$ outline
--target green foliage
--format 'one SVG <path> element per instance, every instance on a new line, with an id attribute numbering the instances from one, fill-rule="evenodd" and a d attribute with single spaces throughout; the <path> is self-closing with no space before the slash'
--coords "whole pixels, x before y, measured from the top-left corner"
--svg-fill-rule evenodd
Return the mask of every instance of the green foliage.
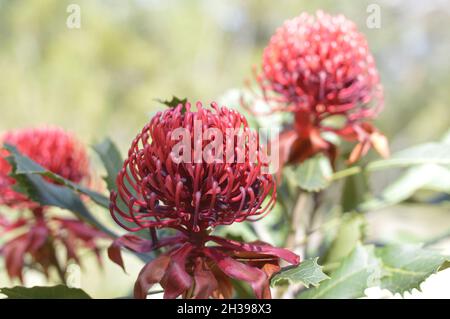
<path id="1" fill-rule="evenodd" d="M 229 238 L 235 240 L 239 241 L 250 242 L 258 240 L 258 237 L 255 233 L 252 223 L 244 222 L 242 223 L 235 223 L 231 225 L 222 226 L 218 226 L 214 231 L 215 235 Z"/>
<path id="2" fill-rule="evenodd" d="M 11 288 L 0 288 L 0 293 L 4 294 L 9 299 L 92 299 L 87 293 L 80 289 L 76 288 L 70 288 L 64 285 L 58 285 L 51 287 L 43 287 L 37 286 L 29 288 L 18 286 Z"/>
<path id="3" fill-rule="evenodd" d="M 432 250 L 423 248 L 417 245 L 391 245 L 376 249 L 376 256 L 381 260 L 382 270 L 381 287 L 389 290 L 393 293 L 398 293 L 402 294 L 415 288 L 420 290 L 420 284 L 432 274 L 437 272 L 448 258 Z"/>
<path id="4" fill-rule="evenodd" d="M 370 246 L 363 246 L 359 243 L 350 255 L 343 259 L 339 267 L 330 274 L 330 279 L 325 281 L 318 287 L 308 289 L 300 294 L 298 298 L 305 299 L 324 299 L 335 298 L 339 299 L 348 298 L 356 298 L 363 297 L 366 288 L 374 286 L 377 282 L 378 275 L 380 268 L 379 261 L 375 256 L 374 247 Z"/>
<path id="5" fill-rule="evenodd" d="M 107 175 L 103 177 L 110 191 L 116 189 L 116 177 L 121 168 L 123 164 L 123 160 L 117 147 L 110 138 L 106 138 L 100 143 L 96 144 L 93 148 L 96 152 L 100 158 L 106 170 Z"/>
<path id="6" fill-rule="evenodd" d="M 302 261 L 299 266 L 293 267 L 287 267 L 279 272 L 272 278 L 271 282 L 272 286 L 280 285 L 284 283 L 296 284 L 300 283 L 309 288 L 310 285 L 317 286 L 320 284 L 319 283 L 330 278 L 322 272 L 322 267 L 317 263 L 318 257 Z"/>
<path id="7" fill-rule="evenodd" d="M 398 293 L 402 294 L 415 288 L 420 290 L 420 284 L 424 281 L 432 274 L 447 267 L 448 256 L 442 255 L 435 251 L 416 245 L 389 245 L 378 248 L 357 244 L 353 251 L 340 262 L 340 266 L 330 274 L 330 279 L 322 283 L 317 287 L 306 290 L 299 295 L 299 298 L 353 298 L 364 297 L 364 290 L 373 286 L 379 286 L 388 290 L 393 293 Z"/>
<path id="8" fill-rule="evenodd" d="M 368 195 L 369 190 L 367 178 L 365 174 L 361 173 L 361 174 L 352 175 L 347 177 L 344 182 L 341 198 L 341 206 L 343 212 L 351 212 L 356 210 L 360 210 L 359 206 L 365 199 Z"/>
<path id="9" fill-rule="evenodd" d="M 359 205 L 359 209 L 363 211 L 376 210 L 387 206 L 394 205 L 406 200 L 415 194 L 418 190 L 428 190 L 440 192 L 450 193 L 450 169 L 436 164 L 424 164 L 409 169 L 399 178 L 384 189 L 381 194 L 370 200 Z"/>
<path id="10" fill-rule="evenodd" d="M 80 218 L 93 225 L 107 234 L 111 236 L 115 237 L 114 233 L 96 219 L 83 203 L 76 191 L 86 195 L 102 206 L 108 207 L 109 200 L 102 195 L 92 191 L 65 179 L 45 169 L 35 162 L 27 157 L 20 154 L 15 147 L 7 145 L 4 146 L 10 153 L 8 160 L 13 168 L 11 175 L 16 181 L 16 190 L 21 192 L 33 200 L 45 206 L 54 206 L 69 210 L 74 213 Z M 42 177 L 46 177 L 59 184 L 51 183 Z"/>
<path id="11" fill-rule="evenodd" d="M 169 107 L 174 108 L 178 106 L 180 104 L 185 105 L 188 100 L 187 98 L 181 99 L 175 96 L 173 96 L 171 100 L 168 100 L 156 99 L 156 101 L 160 102 L 160 103 Z"/>
<path id="12" fill-rule="evenodd" d="M 390 158 L 381 160 L 374 161 L 368 164 L 367 168 L 369 171 L 373 171 L 383 169 L 399 167 L 407 167 L 415 165 L 428 164 L 446 165 L 446 166 L 450 165 L 450 144 L 443 142 L 433 142 L 419 145 L 400 151 L 392 155 Z"/>
<path id="13" fill-rule="evenodd" d="M 333 265 L 340 262 L 344 258 L 348 256 L 358 244 L 359 242 L 363 241 L 365 234 L 365 230 L 366 222 L 363 216 L 359 214 L 355 213 L 346 213 L 342 218 L 336 235 L 327 253 L 324 257 L 324 263 Z"/>
<path id="14" fill-rule="evenodd" d="M 312 192 L 317 192 L 328 187 L 331 181 L 332 177 L 332 168 L 329 159 L 323 155 L 316 155 L 316 156 L 303 162 L 303 163 L 298 166 L 294 168 L 290 167 L 287 167 L 285 176 L 290 179 L 291 179 L 292 183 L 307 191 Z"/>
<path id="15" fill-rule="evenodd" d="M 80 185 L 74 183 L 44 168 L 29 158 L 23 155 L 13 146 L 5 144 L 4 148 L 8 150 L 11 154 L 8 158 L 8 160 L 14 168 L 13 175 L 16 176 L 27 176 L 36 175 L 48 178 L 58 184 L 63 185 L 72 190 L 88 196 L 96 203 L 106 208 L 109 207 L 109 199 L 103 195 Z M 35 196 L 32 192 L 29 196 Z"/>

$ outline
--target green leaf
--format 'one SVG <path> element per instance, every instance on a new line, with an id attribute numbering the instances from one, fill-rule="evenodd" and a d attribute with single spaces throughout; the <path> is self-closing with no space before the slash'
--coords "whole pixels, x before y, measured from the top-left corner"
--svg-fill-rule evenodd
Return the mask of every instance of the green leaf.
<path id="1" fill-rule="evenodd" d="M 394 154 L 389 158 L 372 162 L 368 164 L 367 169 L 371 171 L 376 170 L 397 167 L 405 167 L 415 165 L 427 164 L 450 165 L 450 144 L 445 142 L 433 142 L 415 146 L 398 152 Z"/>
<path id="2" fill-rule="evenodd" d="M 295 284 L 300 283 L 309 288 L 309 285 L 318 286 L 320 282 L 324 280 L 330 278 L 322 272 L 322 267 L 317 263 L 318 257 L 312 259 L 308 259 L 301 262 L 299 266 L 291 267 L 287 267 L 279 272 L 272 278 L 271 283 L 273 286 L 281 284 L 285 282 L 290 282 L 291 284 Z"/>
<path id="3" fill-rule="evenodd" d="M 96 144 L 93 148 L 100 158 L 106 170 L 107 175 L 103 177 L 107 185 L 108 190 L 112 190 L 116 189 L 116 179 L 117 175 L 121 169 L 123 164 L 123 160 L 117 147 L 109 138 L 105 138 L 101 143 Z"/>
<path id="4" fill-rule="evenodd" d="M 66 286 L 62 285 L 58 285 L 51 287 L 41 287 L 37 286 L 29 288 L 18 286 L 11 288 L 0 288 L 0 293 L 6 295 L 8 299 L 92 299 L 87 293 L 80 289 L 76 288 L 70 288 Z"/>
<path id="5" fill-rule="evenodd" d="M 216 227 L 213 233 L 218 236 L 244 242 L 249 242 L 258 240 L 258 236 L 255 233 L 251 223 L 245 222 L 241 223 L 234 223 L 230 225 L 224 225 Z"/>
<path id="6" fill-rule="evenodd" d="M 369 188 L 367 179 L 365 174 L 358 174 L 347 177 L 344 183 L 341 198 L 341 204 L 343 212 L 349 212 L 359 210 L 359 205 L 364 202 L 369 192 Z"/>
<path id="7" fill-rule="evenodd" d="M 172 108 L 176 107 L 180 104 L 185 105 L 187 101 L 187 98 L 181 99 L 173 95 L 171 100 L 168 100 L 156 99 L 156 101 L 160 102 L 160 103 Z"/>
<path id="8" fill-rule="evenodd" d="M 397 204 L 409 198 L 420 190 L 427 190 L 450 193 L 450 169 L 436 164 L 426 164 L 408 169 L 403 175 L 390 185 L 384 189 L 380 195 L 360 205 L 359 210 L 366 211 L 380 209 L 388 206 Z"/>
<path id="9" fill-rule="evenodd" d="M 328 187 L 331 181 L 333 172 L 330 162 L 328 158 L 320 154 L 312 158 L 305 161 L 294 169 L 289 167 L 286 168 L 287 173 L 286 176 L 291 179 L 293 183 L 294 183 L 303 189 L 307 191 L 313 192 L 317 192 Z"/>
<path id="10" fill-rule="evenodd" d="M 332 299 L 357 298 L 365 296 L 364 292 L 366 288 L 374 286 L 379 278 L 380 268 L 379 262 L 374 253 L 374 248 L 371 246 L 363 246 L 359 243 L 350 255 L 344 259 L 339 267 L 330 275 L 330 279 L 324 282 L 318 287 L 308 289 L 299 295 L 299 299 Z"/>
<path id="11" fill-rule="evenodd" d="M 365 218 L 361 214 L 353 213 L 348 213 L 343 215 L 337 233 L 326 254 L 324 258 L 324 264 L 334 264 L 340 262 L 343 258 L 347 257 L 365 236 L 365 229 L 366 223 Z"/>
<path id="12" fill-rule="evenodd" d="M 100 230 L 111 236 L 116 237 L 116 235 L 96 219 L 86 207 L 75 190 L 87 195 L 90 194 L 92 199 L 96 198 L 95 202 L 104 201 L 99 199 L 101 195 L 81 187 L 45 169 L 27 157 L 20 154 L 13 146 L 5 145 L 4 147 L 10 152 L 10 156 L 7 158 L 13 168 L 11 175 L 16 181 L 15 189 L 24 194 L 31 199 L 45 206 L 54 206 L 69 210 L 74 213 L 80 218 L 96 227 Z M 46 181 L 43 177 L 45 176 L 60 184 L 59 185 Z"/>
<path id="13" fill-rule="evenodd" d="M 444 264 L 448 257 L 444 256 L 433 250 L 423 248 L 419 245 L 391 245 L 376 249 L 376 255 L 382 261 L 383 276 L 381 279 L 381 287 L 389 290 L 393 293 L 398 293 L 402 294 L 415 288 L 420 290 L 420 284 L 432 274 L 437 272 Z"/>

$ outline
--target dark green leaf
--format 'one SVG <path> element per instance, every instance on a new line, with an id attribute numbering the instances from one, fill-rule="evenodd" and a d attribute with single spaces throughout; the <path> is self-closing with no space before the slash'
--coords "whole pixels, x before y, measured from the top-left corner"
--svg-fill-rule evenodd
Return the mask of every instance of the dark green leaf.
<path id="1" fill-rule="evenodd" d="M 35 287 L 29 288 L 18 286 L 11 288 L 0 288 L 0 293 L 6 295 L 8 299 L 92 299 L 87 293 L 80 289 L 76 288 L 70 288 L 66 286 L 62 285 L 58 285 L 51 287 L 41 287 L 37 286 Z"/>
<path id="2" fill-rule="evenodd" d="M 180 104 L 185 105 L 188 100 L 186 99 L 188 98 L 181 99 L 173 95 L 171 100 L 168 100 L 156 99 L 156 101 L 160 102 L 160 103 L 172 108 L 176 107 Z"/>
<path id="3" fill-rule="evenodd" d="M 117 147 L 109 138 L 105 138 L 101 143 L 95 145 L 93 148 L 99 156 L 106 170 L 107 175 L 103 177 L 107 185 L 109 191 L 116 189 L 116 178 L 118 173 L 122 167 L 123 163 L 123 160 Z"/>
<path id="4" fill-rule="evenodd" d="M 349 212 L 353 211 L 358 210 L 360 204 L 364 202 L 368 193 L 368 189 L 369 189 L 366 176 L 363 174 L 358 174 L 347 177 L 344 183 L 341 198 L 341 204 L 343 212 Z"/>
<path id="5" fill-rule="evenodd" d="M 5 147 L 10 153 L 8 160 L 14 168 L 11 175 L 16 181 L 15 189 L 24 194 L 31 199 L 45 206 L 54 206 L 69 210 L 74 213 L 80 218 L 91 224 L 107 234 L 114 237 L 117 236 L 107 228 L 94 217 L 86 207 L 75 190 L 87 195 L 89 194 L 93 195 L 92 199 L 97 198 L 99 201 L 99 196 L 103 196 L 94 192 L 85 189 L 57 175 L 46 170 L 30 159 L 22 155 L 12 146 L 5 145 Z M 46 181 L 43 176 L 47 177 L 62 185 L 59 185 Z"/>
<path id="6" fill-rule="evenodd" d="M 6 144 L 5 143 L 4 148 L 10 152 L 10 156 L 8 157 L 8 161 L 14 166 L 14 175 L 38 175 L 46 177 L 59 184 L 67 187 L 74 191 L 81 193 L 88 196 L 95 202 L 103 207 L 108 208 L 109 206 L 109 198 L 99 193 L 86 188 L 80 185 L 74 183 L 44 168 L 29 158 L 19 153 L 17 149 L 13 146 Z"/>

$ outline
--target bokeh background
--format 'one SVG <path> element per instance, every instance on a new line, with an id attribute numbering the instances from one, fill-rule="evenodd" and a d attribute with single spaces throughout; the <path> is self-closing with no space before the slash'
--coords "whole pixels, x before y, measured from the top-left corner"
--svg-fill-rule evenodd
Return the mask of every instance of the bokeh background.
<path id="1" fill-rule="evenodd" d="M 110 0 L 0 0 L 0 130 L 47 124 L 59 125 L 75 133 L 87 144 L 92 144 L 109 135 L 124 152 L 133 137 L 160 105 L 154 99 L 176 96 L 208 102 L 216 99 L 229 89 L 240 87 L 251 77 L 252 66 L 259 65 L 263 48 L 276 28 L 285 20 L 306 11 L 311 12 L 321 9 L 334 14 L 341 13 L 355 22 L 366 36 L 379 68 L 386 95 L 385 109 L 376 124 L 389 138 L 394 150 L 421 142 L 440 139 L 449 129 L 450 73 L 450 2 L 445 0 L 334 1 L 264 0 L 136 0 L 132 1 Z M 450 208 L 440 208 L 415 211 L 399 209 L 381 212 L 372 218 L 374 229 L 384 236 L 398 236 L 399 232 L 413 241 L 450 227 Z M 104 272 L 88 265 L 92 262 L 87 255 L 86 270 L 79 275 L 83 288 L 96 297 L 116 297 L 126 294 L 141 265 L 129 262 L 129 275 L 123 274 L 119 268 L 106 262 Z M 81 9 L 81 29 L 71 29 L 66 26 L 68 4 L 78 4 Z M 378 4 L 381 9 L 381 28 L 369 29 L 366 25 L 368 4 Z M 30 277 L 28 285 L 42 282 L 38 275 Z M 0 286 L 13 285 L 0 273 Z M 436 216 L 434 223 L 427 221 L 426 214 Z M 450 295 L 448 290 L 442 289 L 439 296 Z"/>

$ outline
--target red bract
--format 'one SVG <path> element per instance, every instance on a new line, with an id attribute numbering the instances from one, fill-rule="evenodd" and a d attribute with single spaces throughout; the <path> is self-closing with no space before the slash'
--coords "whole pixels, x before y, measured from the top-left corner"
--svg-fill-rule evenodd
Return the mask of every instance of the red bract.
<path id="1" fill-rule="evenodd" d="M 349 138 L 363 143 L 375 129 L 365 130 L 361 123 L 374 118 L 383 107 L 383 94 L 374 60 L 370 52 L 364 35 L 359 32 L 354 23 L 342 16 L 332 16 L 319 11 L 314 17 L 305 13 L 283 24 L 272 37 L 263 54 L 262 72 L 257 77 L 265 99 L 276 110 L 295 112 L 295 123 L 291 133 L 284 135 L 280 141 L 285 153 L 283 160 L 288 163 L 299 162 L 321 151 L 333 158 L 335 151 L 333 145 L 321 137 L 321 133 L 328 131 L 341 135 L 342 131 L 359 131 L 360 135 Z M 344 117 L 344 126 L 339 129 L 329 126 L 324 121 L 334 116 Z M 382 155 L 387 155 L 388 151 L 385 145 L 374 144 Z M 351 137 L 347 133 L 346 138 Z M 357 159 L 354 155 L 353 160 Z"/>
<path id="2" fill-rule="evenodd" d="M 117 178 L 118 191 L 111 194 L 111 214 L 121 226 L 130 231 L 151 227 L 169 227 L 184 231 L 202 232 L 209 227 L 243 221 L 252 216 L 259 216 L 269 211 L 275 200 L 275 184 L 271 175 L 262 173 L 269 165 L 263 161 L 258 149 L 251 154 L 251 148 L 248 143 L 237 145 L 238 136 L 246 135 L 253 139 L 258 140 L 258 134 L 250 130 L 245 117 L 235 111 L 212 104 L 213 111 L 204 108 L 198 102 L 196 112 L 191 112 L 191 107 L 188 103 L 158 114 L 148 123 L 133 141 L 124 165 Z M 202 138 L 208 129 L 215 129 L 217 133 L 222 135 L 222 152 L 206 152 L 210 139 Z M 189 144 L 182 149 L 184 155 L 191 154 L 191 161 L 176 161 L 174 152 L 179 142 L 178 131 L 188 135 Z M 231 148 L 231 154 L 226 154 L 227 145 L 236 146 Z M 263 201 L 270 195 L 270 200 L 263 206 Z M 255 162 L 250 161 L 250 156 L 254 154 Z M 230 136 L 232 129 L 239 133 Z"/>
<path id="3" fill-rule="evenodd" d="M 202 299 L 209 298 L 231 298 L 233 294 L 233 288 L 231 279 L 247 282 L 252 288 L 257 298 L 271 298 L 270 285 L 270 277 L 281 269 L 279 265 L 281 259 L 296 266 L 300 261 L 299 256 L 285 249 L 277 248 L 262 242 L 242 243 L 207 234 L 189 233 L 180 233 L 180 234 L 155 241 L 151 241 L 132 235 L 126 235 L 115 240 L 108 252 L 110 259 L 124 268 L 120 248 L 124 247 L 135 252 L 144 253 L 164 247 L 169 247 L 168 251 L 160 255 L 145 265 L 141 271 L 135 284 L 134 293 L 135 298 L 145 299 L 150 288 L 154 285 L 159 283 L 164 289 L 164 298 L 174 298 L 178 297 Z M 207 242 L 213 242 L 214 246 L 207 246 Z"/>
<path id="4" fill-rule="evenodd" d="M 50 267 L 55 267 L 63 281 L 68 262 L 71 260 L 79 264 L 78 249 L 83 248 L 91 250 L 100 258 L 99 251 L 96 242 L 99 238 L 107 237 L 101 232 L 79 220 L 44 216 L 43 212 L 38 208 L 33 210 L 33 216 L 28 218 L 22 217 L 14 222 L 7 222 L 4 220 L 0 227 L 0 233 L 2 237 L 7 235 L 8 232 L 20 233 L 9 240 L 1 247 L 0 252 L 3 255 L 8 276 L 12 279 L 17 278 L 23 282 L 23 271 L 26 254 L 30 256 L 32 261 L 30 266 L 41 271 L 48 277 Z M 56 255 L 55 244 L 60 243 L 66 250 L 66 260 L 64 264 L 61 264 Z"/>
<path id="5" fill-rule="evenodd" d="M 269 211 L 275 200 L 275 184 L 272 176 L 263 171 L 269 165 L 262 160 L 262 155 L 246 143 L 243 147 L 231 147 L 231 155 L 218 162 L 217 151 L 208 150 L 209 140 L 196 139 L 196 121 L 200 121 L 200 127 L 203 132 L 213 128 L 224 136 L 220 143 L 226 150 L 226 145 L 240 139 L 227 134 L 227 129 L 233 128 L 246 133 L 249 138 L 258 140 L 258 135 L 249 129 L 246 119 L 236 111 L 212 104 L 213 110 L 205 109 L 198 103 L 196 112 L 191 111 L 191 104 L 187 103 L 157 114 L 134 140 L 123 168 L 117 178 L 117 193 L 111 193 L 111 212 L 114 219 L 127 230 L 134 231 L 148 228 L 153 237 L 151 241 L 132 235 L 126 235 L 116 240 L 108 251 L 111 260 L 124 267 L 120 251 L 121 246 L 142 253 L 153 251 L 163 247 L 167 249 L 143 268 L 136 281 L 134 294 L 136 298 L 145 298 L 150 287 L 158 282 L 164 289 L 164 298 L 175 298 L 179 296 L 186 298 L 231 298 L 233 291 L 231 278 L 244 281 L 250 284 L 258 298 L 270 298 L 269 280 L 272 274 L 280 269 L 279 264 L 280 258 L 292 264 L 299 264 L 299 257 L 291 252 L 262 243 L 244 244 L 209 235 L 214 227 L 243 221 L 250 217 L 263 215 Z M 204 151 L 200 161 L 177 161 L 173 151 L 180 140 L 172 136 L 180 128 L 189 134 L 189 145 L 184 147 L 182 155 L 196 153 L 196 147 Z M 157 239 L 155 228 L 171 228 L 176 230 L 176 235 Z"/>
<path id="6" fill-rule="evenodd" d="M 55 253 L 55 242 L 59 242 L 66 248 L 67 258 L 79 262 L 77 251 L 80 247 L 91 249 L 98 255 L 98 249 L 95 243 L 96 238 L 106 237 L 103 233 L 78 220 L 48 216 L 46 208 L 12 189 L 16 181 L 9 176 L 12 168 L 4 158 L 9 153 L 4 149 L 0 149 L 1 154 L 0 163 L 0 204 L 19 209 L 19 217 L 13 222 L 4 216 L 0 218 L 0 234 L 5 238 L 11 231 L 20 235 L 15 235 L 2 246 L 1 252 L 4 257 L 7 271 L 10 278 L 19 278 L 21 281 L 25 257 L 28 253 L 32 258 L 33 264 L 38 265 L 40 270 L 47 274 L 50 266 L 55 266 L 63 278 L 64 274 L 64 267 L 60 265 Z M 40 128 L 36 129 L 27 129 L 4 133 L 0 141 L 14 146 L 23 154 L 27 156 L 45 168 L 65 178 L 77 183 L 89 180 L 89 169 L 88 158 L 85 150 L 80 143 L 69 134 L 58 128 Z"/>

